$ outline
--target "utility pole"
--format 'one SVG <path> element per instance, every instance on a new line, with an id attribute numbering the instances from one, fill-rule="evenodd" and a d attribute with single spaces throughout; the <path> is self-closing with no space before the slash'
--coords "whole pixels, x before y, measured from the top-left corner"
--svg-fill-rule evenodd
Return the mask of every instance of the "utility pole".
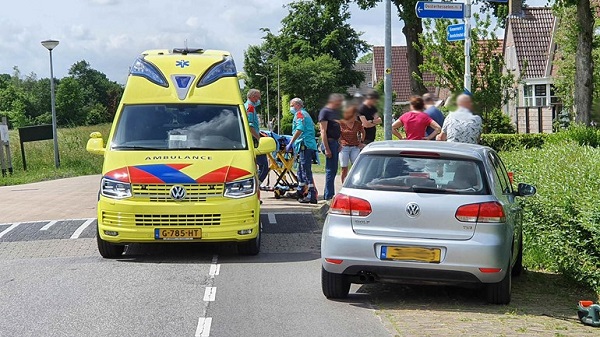
<path id="1" fill-rule="evenodd" d="M 467 94 L 471 95 L 471 71 L 470 62 L 471 40 L 471 14 L 472 0 L 466 0 L 465 9 L 465 16 L 464 20 L 465 28 L 465 37 L 464 48 L 465 59 L 464 86 L 464 90 Z"/>
<path id="2" fill-rule="evenodd" d="M 384 84 L 384 136 L 385 140 L 392 140 L 392 101 L 393 97 L 392 92 L 392 44 L 391 21 L 392 19 L 391 0 L 385 0 L 385 54 L 384 61 L 385 65 Z"/>

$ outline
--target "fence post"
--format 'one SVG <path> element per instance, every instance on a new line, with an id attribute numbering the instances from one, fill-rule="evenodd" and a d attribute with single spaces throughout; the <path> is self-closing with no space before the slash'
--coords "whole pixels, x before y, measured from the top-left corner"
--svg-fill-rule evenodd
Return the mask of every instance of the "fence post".
<path id="1" fill-rule="evenodd" d="M 7 172 L 12 175 L 13 173 L 12 161 L 10 147 L 10 141 L 8 131 L 8 123 L 6 117 L 2 117 L 0 124 L 0 160 L 2 176 L 6 176 Z"/>
<path id="2" fill-rule="evenodd" d="M 516 129 L 517 135 L 519 132 L 519 108 L 517 107 L 515 107 L 515 119 Z"/>
<path id="3" fill-rule="evenodd" d="M 542 116 L 543 110 L 542 112 L 542 107 L 538 107 L 538 133 L 543 133 L 543 127 Z"/>
<path id="4" fill-rule="evenodd" d="M 525 125 L 526 123 L 525 133 L 528 134 L 530 133 L 530 128 L 529 111 L 529 107 L 526 107 L 525 112 Z"/>

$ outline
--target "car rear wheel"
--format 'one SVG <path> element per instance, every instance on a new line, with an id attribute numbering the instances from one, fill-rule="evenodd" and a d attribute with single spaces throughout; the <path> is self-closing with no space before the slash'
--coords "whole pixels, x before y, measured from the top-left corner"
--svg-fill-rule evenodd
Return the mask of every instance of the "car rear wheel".
<path id="1" fill-rule="evenodd" d="M 512 274 L 510 270 L 510 262 L 509 260 L 508 269 L 504 278 L 500 282 L 496 283 L 487 284 L 486 289 L 487 301 L 491 304 L 500 304 L 502 305 L 510 303 L 511 299 Z"/>
<path id="2" fill-rule="evenodd" d="M 323 267 L 322 269 L 322 291 L 326 298 L 331 299 L 342 299 L 347 297 L 348 295 L 351 283 L 349 281 L 346 275 L 327 272 Z"/>
<path id="3" fill-rule="evenodd" d="M 514 265 L 512 269 L 512 276 L 516 277 L 520 276 L 523 272 L 524 268 L 523 267 L 523 241 L 522 236 L 521 236 L 519 248 L 519 251 Z"/>
<path id="4" fill-rule="evenodd" d="M 103 258 L 112 259 L 118 258 L 122 256 L 124 251 L 125 247 L 124 245 L 118 245 L 110 243 L 102 239 L 101 238 L 99 233 L 97 233 L 97 242 L 98 250 L 100 254 Z"/>
<path id="5" fill-rule="evenodd" d="M 246 241 L 238 243 L 238 253 L 241 255 L 251 256 L 258 255 L 260 251 L 261 241 L 261 229 L 262 225 L 259 225 L 258 233 L 257 237 L 248 241 Z"/>

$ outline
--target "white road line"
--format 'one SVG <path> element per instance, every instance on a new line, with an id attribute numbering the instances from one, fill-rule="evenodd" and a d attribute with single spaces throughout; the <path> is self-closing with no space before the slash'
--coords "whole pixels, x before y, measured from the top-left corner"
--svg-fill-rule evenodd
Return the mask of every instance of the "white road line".
<path id="1" fill-rule="evenodd" d="M 212 317 L 200 317 L 198 323 L 195 335 L 195 337 L 209 337 L 210 335 L 210 330 L 212 321 Z"/>
<path id="2" fill-rule="evenodd" d="M 1 238 L 17 227 L 20 223 L 14 223 L 7 228 L 1 232 L 0 233 L 0 238 Z"/>
<path id="3" fill-rule="evenodd" d="M 212 264 L 210 265 L 209 276 L 212 278 L 219 275 L 220 271 L 220 264 Z"/>
<path id="4" fill-rule="evenodd" d="M 268 214 L 268 219 L 270 224 L 275 224 L 277 223 L 276 219 L 276 215 L 272 213 L 268 213 L 267 216 Z"/>
<path id="5" fill-rule="evenodd" d="M 216 287 L 207 287 L 206 286 L 203 300 L 206 302 L 211 302 L 215 301 L 216 297 L 216 293 L 217 289 Z"/>
<path id="6" fill-rule="evenodd" d="M 91 219 L 87 219 L 82 225 L 77 228 L 70 238 L 71 239 L 78 239 L 79 237 L 82 233 L 92 222 L 96 220 L 95 218 L 89 218 Z"/>
<path id="7" fill-rule="evenodd" d="M 40 231 L 45 231 L 47 230 L 58 222 L 57 220 L 54 220 L 49 222 L 41 228 Z"/>

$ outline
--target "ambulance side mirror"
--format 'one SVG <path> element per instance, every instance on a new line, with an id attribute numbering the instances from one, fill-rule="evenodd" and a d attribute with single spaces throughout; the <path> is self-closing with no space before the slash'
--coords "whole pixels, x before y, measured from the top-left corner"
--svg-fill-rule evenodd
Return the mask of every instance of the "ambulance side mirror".
<path id="1" fill-rule="evenodd" d="M 86 150 L 89 152 L 93 154 L 100 155 L 104 155 L 105 151 L 105 148 L 101 133 L 99 132 L 94 132 L 90 134 L 90 138 L 87 143 Z"/>
<path id="2" fill-rule="evenodd" d="M 276 144 L 275 140 L 271 137 L 260 137 L 258 147 L 255 148 L 255 155 L 263 155 L 268 153 L 273 152 L 276 150 Z"/>

